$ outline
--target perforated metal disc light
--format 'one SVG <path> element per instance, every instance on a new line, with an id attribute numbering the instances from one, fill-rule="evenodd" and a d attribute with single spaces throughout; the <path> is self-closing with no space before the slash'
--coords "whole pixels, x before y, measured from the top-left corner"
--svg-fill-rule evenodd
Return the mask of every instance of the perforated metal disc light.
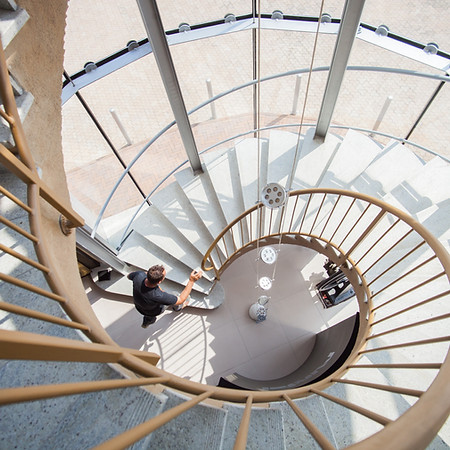
<path id="1" fill-rule="evenodd" d="M 263 188 L 261 196 L 261 200 L 263 205 L 271 209 L 279 208 L 279 207 L 284 205 L 286 201 L 287 197 L 286 191 L 280 184 L 276 183 L 269 183 Z"/>
<path id="2" fill-rule="evenodd" d="M 264 246 L 260 251 L 260 257 L 264 263 L 265 263 L 269 265 L 273 264 L 276 261 L 277 257 L 277 251 L 271 246 Z"/>
<path id="3" fill-rule="evenodd" d="M 268 277 L 265 276 L 260 278 L 258 283 L 260 287 L 264 290 L 270 290 L 272 286 L 272 280 Z"/>

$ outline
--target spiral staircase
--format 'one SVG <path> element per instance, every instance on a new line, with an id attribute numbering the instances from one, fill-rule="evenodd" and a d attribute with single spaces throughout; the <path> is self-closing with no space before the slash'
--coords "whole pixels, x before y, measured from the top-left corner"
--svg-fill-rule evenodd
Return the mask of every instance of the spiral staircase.
<path id="1" fill-rule="evenodd" d="M 12 128 L 12 145 L 1 145 L 1 280 L 2 300 L 0 384 L 0 448 L 218 448 L 416 448 L 448 448 L 450 441 L 448 423 L 442 427 L 449 410 L 448 311 L 449 237 L 448 162 L 438 156 L 426 162 L 394 140 L 384 145 L 351 129 L 342 137 L 330 133 L 322 143 L 313 139 L 312 128 L 300 134 L 276 130 L 263 138 L 238 139 L 230 148 L 203 155 L 203 174 L 195 175 L 188 169 L 176 173 L 176 180 L 155 195 L 150 206 L 132 223 L 132 231 L 124 241 L 118 232 L 107 237 L 120 248 L 119 257 L 132 269 L 163 261 L 167 269 L 167 281 L 173 291 L 182 287 L 193 268 L 203 267 L 206 277 L 194 287 L 192 307 L 215 309 L 227 300 L 220 282 L 223 272 L 248 251 L 271 243 L 306 247 L 334 261 L 345 273 L 355 289 L 360 315 L 355 343 L 343 362 L 324 378 L 304 386 L 272 390 L 228 389 L 191 382 L 157 368 L 158 355 L 120 347 L 100 328 L 86 298 L 80 299 L 64 285 L 65 264 L 55 254 L 68 252 L 74 262 L 74 237 L 60 234 L 58 219 L 61 212 L 64 232 L 83 221 L 41 180 L 25 141 L 4 61 L 2 65 L 2 96 L 6 113 L 1 116 Z M 286 188 L 289 198 L 283 208 L 268 210 L 259 203 L 261 187 L 273 181 Z M 41 204 L 45 201 L 51 205 L 52 214 Z"/>

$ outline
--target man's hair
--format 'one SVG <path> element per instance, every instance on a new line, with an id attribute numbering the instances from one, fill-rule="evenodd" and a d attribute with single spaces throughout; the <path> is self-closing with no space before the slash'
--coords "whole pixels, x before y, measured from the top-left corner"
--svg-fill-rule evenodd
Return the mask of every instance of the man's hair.
<path id="1" fill-rule="evenodd" d="M 147 279 L 150 284 L 156 284 L 160 282 L 164 277 L 164 267 L 161 265 L 155 265 L 151 267 L 150 267 L 147 272 Z"/>

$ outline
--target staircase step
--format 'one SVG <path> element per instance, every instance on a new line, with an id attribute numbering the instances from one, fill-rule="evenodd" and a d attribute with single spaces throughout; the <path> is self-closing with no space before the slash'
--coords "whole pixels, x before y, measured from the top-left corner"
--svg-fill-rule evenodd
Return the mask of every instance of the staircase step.
<path id="1" fill-rule="evenodd" d="M 294 178 L 292 182 L 292 190 L 317 187 L 326 172 L 331 160 L 341 144 L 341 140 L 336 136 L 329 133 L 323 142 L 313 140 L 314 134 L 314 130 L 310 129 L 306 133 L 300 149 L 298 160 L 295 171 Z"/>
<path id="2" fill-rule="evenodd" d="M 383 425 L 343 406 L 324 398 L 322 400 L 325 411 L 325 416 L 330 418 L 329 423 L 332 429 L 336 444 L 336 448 L 343 448 L 367 438 L 373 434 L 383 429 Z M 325 390 L 326 393 L 358 405 L 367 408 L 362 397 L 358 391 L 346 385 L 336 384 Z"/>
<path id="3" fill-rule="evenodd" d="M 225 152 L 223 150 L 219 155 L 215 154 L 207 154 L 203 156 L 211 180 L 218 197 L 224 215 L 228 224 L 245 211 L 244 203 L 236 154 L 233 148 Z"/>
<path id="4" fill-rule="evenodd" d="M 420 211 L 414 216 L 421 224 L 437 238 L 438 238 L 443 246 L 450 252 L 450 228 L 448 225 L 448 219 L 450 216 L 450 199 L 438 205 L 434 205 Z"/>
<path id="5" fill-rule="evenodd" d="M 198 176 L 193 176 L 191 169 L 186 169 L 176 174 L 176 179 L 205 225 L 208 229 L 214 238 L 226 227 L 227 222 L 224 216 L 218 199 L 209 175 L 206 171 Z"/>
<path id="6" fill-rule="evenodd" d="M 268 160 L 267 183 L 278 183 L 286 189 L 289 190 L 291 183 L 291 174 L 293 169 L 296 149 L 297 145 L 301 146 L 301 142 L 296 134 L 284 131 L 272 130 L 270 134 L 268 153 Z"/>
<path id="7" fill-rule="evenodd" d="M 284 439 L 283 418 L 282 409 L 275 406 L 276 407 L 253 407 L 251 413 L 246 448 L 253 449 L 285 449 Z M 228 404 L 223 407 L 227 412 L 226 423 L 224 429 L 223 445 L 222 450 L 233 450 L 243 411 L 245 406 Z"/>
<path id="8" fill-rule="evenodd" d="M 254 206 L 260 199 L 260 192 L 267 183 L 267 173 L 268 141 L 265 139 L 259 139 L 260 150 L 259 173 L 258 172 L 258 141 L 255 137 L 238 142 L 235 147 L 240 176 L 245 210 Z"/>
<path id="9" fill-rule="evenodd" d="M 435 204 L 439 204 L 448 200 L 448 181 L 450 178 L 450 164 L 438 157 L 437 156 L 423 166 L 419 173 L 413 175 L 391 190 L 391 197 L 395 199 L 409 214 L 414 214 Z"/>
<path id="10" fill-rule="evenodd" d="M 387 151 L 378 158 L 356 179 L 352 185 L 352 189 L 380 198 L 381 198 L 406 179 L 419 173 L 424 164 L 416 155 L 407 148 L 399 143 L 395 143 L 387 146 Z"/>
<path id="11" fill-rule="evenodd" d="M 221 408 L 203 404 L 199 404 L 185 412 L 173 420 L 154 431 L 150 437 L 151 447 L 161 449 L 165 448 L 188 449 L 203 449 L 220 450 L 222 441 L 222 432 L 226 418 L 226 411 Z M 166 389 L 164 393 L 167 397 L 167 401 L 164 406 L 164 411 L 166 411 L 190 399 L 189 398 Z M 199 426 L 201 426 L 201 430 L 199 433 Z"/>
<path id="12" fill-rule="evenodd" d="M 167 186 L 152 197 L 152 202 L 158 209 L 171 223 L 201 254 L 205 254 L 212 242 L 213 238 L 189 200 L 185 195 L 179 184 L 175 182 Z"/>
<path id="13" fill-rule="evenodd" d="M 32 94 L 28 92 L 24 92 L 23 94 L 15 98 L 20 118 L 23 123 L 34 101 L 34 98 Z M 4 119 L 0 119 L 0 143 L 9 149 L 14 149 L 15 145 L 10 129 L 9 125 L 7 125 Z"/>
<path id="14" fill-rule="evenodd" d="M 92 393 L 81 396 L 56 422 L 63 427 L 55 433 L 55 437 L 48 442 L 42 447 L 63 449 L 84 448 L 91 448 L 128 430 L 160 414 L 164 406 L 165 398 L 151 393 L 141 388 L 126 388 Z M 139 444 L 147 438 L 143 438 L 134 448 L 142 448 Z"/>
<path id="15" fill-rule="evenodd" d="M 174 256 L 156 245 L 138 232 L 134 231 L 125 242 L 118 256 L 123 260 L 145 271 L 153 265 L 160 264 L 164 265 L 166 272 L 166 278 L 177 283 L 185 286 L 193 269 L 180 261 Z M 205 293 L 209 292 L 212 284 L 205 276 L 195 283 L 193 290 Z"/>
<path id="16" fill-rule="evenodd" d="M 323 179 L 320 183 L 321 187 L 325 187 L 347 189 L 350 185 L 369 165 L 382 151 L 382 148 L 369 137 L 352 130 L 349 130 L 334 156 Z"/>
<path id="17" fill-rule="evenodd" d="M 187 169 L 177 173 L 175 177 L 187 197 L 213 238 L 217 237 L 227 225 L 227 221 L 222 210 L 220 203 L 209 175 L 205 167 L 204 173 L 194 176 L 191 170 Z M 229 256 L 235 249 L 233 242 L 227 234 L 224 241 L 219 242 L 218 248 L 220 249 L 220 258 L 224 255 Z M 200 267 L 201 260 L 204 254 L 202 254 L 199 262 L 196 267 Z M 212 255 L 218 265 L 217 259 L 219 255 Z"/>
<path id="18" fill-rule="evenodd" d="M 23 9 L 16 9 L 11 10 L 12 4 L 13 3 L 2 0 L 2 4 L 0 4 L 0 8 L 4 8 L 0 10 L 0 33 L 2 40 L 3 48 L 5 49 L 18 33 L 28 20 L 29 16 L 27 12 Z M 2 7 L 6 3 L 6 8 Z"/>
<path id="19" fill-rule="evenodd" d="M 203 255 L 179 230 L 176 225 L 172 224 L 166 216 L 160 212 L 156 206 L 152 205 L 134 222 L 133 229 L 137 231 L 149 241 L 156 245 L 173 258 L 177 259 L 186 266 L 191 268 L 191 271 L 200 267 Z M 179 220 L 183 223 L 184 218 L 182 216 Z M 207 279 L 211 276 L 206 275 Z"/>
<path id="20" fill-rule="evenodd" d="M 289 449 L 303 448 L 308 449 L 320 449 L 320 447 L 303 424 L 290 406 L 286 403 L 280 404 L 283 415 L 283 422 L 285 433 L 286 448 Z M 319 430 L 328 440 L 331 444 L 338 448 L 326 414 L 324 408 L 322 400 L 320 397 L 314 395 L 293 401 L 296 405 L 314 424 Z"/>

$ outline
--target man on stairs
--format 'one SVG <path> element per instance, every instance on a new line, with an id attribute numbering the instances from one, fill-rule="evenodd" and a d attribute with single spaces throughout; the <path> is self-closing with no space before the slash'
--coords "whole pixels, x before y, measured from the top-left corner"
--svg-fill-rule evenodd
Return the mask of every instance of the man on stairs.
<path id="1" fill-rule="evenodd" d="M 147 274 L 143 271 L 136 271 L 129 274 L 127 278 L 133 281 L 133 297 L 136 309 L 143 316 L 142 328 L 146 328 L 156 321 L 156 316 L 162 314 L 171 304 L 174 311 L 179 311 L 188 305 L 188 298 L 195 282 L 202 277 L 202 272 L 193 270 L 190 275 L 188 283 L 179 296 L 164 292 L 159 286 L 166 276 L 166 271 L 162 265 L 154 265 L 148 269 Z"/>

